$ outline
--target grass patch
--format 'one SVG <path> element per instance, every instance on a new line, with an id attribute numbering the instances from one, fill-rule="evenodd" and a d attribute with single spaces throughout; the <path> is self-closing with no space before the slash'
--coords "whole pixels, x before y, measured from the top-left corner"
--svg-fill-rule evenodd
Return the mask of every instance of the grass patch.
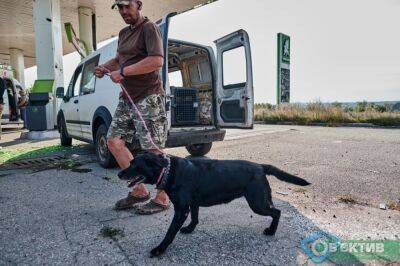
<path id="1" fill-rule="evenodd" d="M 24 159 L 36 157 L 44 155 L 50 155 L 55 153 L 71 151 L 77 148 L 78 147 L 64 147 L 60 145 L 52 145 L 45 147 L 41 148 L 21 149 L 11 150 L 3 148 L 0 148 L 0 163 L 7 163 L 22 159 Z"/>
<path id="2" fill-rule="evenodd" d="M 358 202 L 350 195 L 346 195 L 342 196 L 339 196 L 338 199 L 340 202 L 348 204 L 355 204 Z"/>
<path id="3" fill-rule="evenodd" d="M 400 203 L 397 203 L 393 202 L 388 204 L 388 208 L 392 210 L 400 211 Z"/>
<path id="4" fill-rule="evenodd" d="M 255 120 L 264 122 L 270 124 L 289 122 L 301 125 L 308 125 L 318 123 L 324 123 L 330 126 L 335 126 L 348 123 L 369 123 L 380 126 L 400 126 L 400 111 L 389 111 L 389 109 L 383 109 L 369 107 L 361 108 L 354 110 L 344 108 L 337 104 L 324 104 L 320 102 L 313 102 L 306 105 L 296 104 L 287 104 L 278 106 L 274 106 L 266 104 L 257 104 L 255 110 Z"/>
<path id="5" fill-rule="evenodd" d="M 79 172 L 80 169 L 75 169 L 78 167 L 82 166 L 82 164 L 73 159 L 69 158 L 61 161 L 56 162 L 46 165 L 42 165 L 34 168 L 33 171 L 34 172 L 39 172 L 53 169 L 62 170 L 69 170 L 77 172 Z M 85 170 L 86 169 L 82 169 L 83 170 Z"/>
<path id="6" fill-rule="evenodd" d="M 119 236 L 124 237 L 125 235 L 123 230 L 122 229 L 109 227 L 107 226 L 108 227 L 103 227 L 100 231 L 101 236 L 105 237 L 106 238 L 113 238 Z"/>

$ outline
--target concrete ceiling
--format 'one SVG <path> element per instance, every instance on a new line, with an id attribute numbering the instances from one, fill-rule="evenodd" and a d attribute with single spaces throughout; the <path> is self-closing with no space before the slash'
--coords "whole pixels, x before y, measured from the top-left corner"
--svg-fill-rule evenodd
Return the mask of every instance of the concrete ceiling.
<path id="1" fill-rule="evenodd" d="M 0 63 L 9 63 L 9 48 L 16 48 L 24 50 L 25 62 L 25 66 L 28 67 L 35 65 L 35 35 L 33 21 L 33 0 L 16 0 L 12 1 L 6 0 L 0 0 Z M 103 41 L 117 35 L 119 31 L 125 24 L 116 10 L 111 10 L 112 0 L 61 0 L 61 13 L 62 29 L 65 22 L 71 22 L 78 35 L 79 30 L 78 19 L 78 6 L 85 6 L 90 7 L 95 11 L 96 17 L 97 31 L 96 29 L 97 42 Z M 144 3 L 143 13 L 154 21 L 171 12 L 181 12 L 213 1 L 205 0 L 142 0 Z M 67 42 L 65 32 L 63 34 L 63 54 L 67 54 L 75 51 L 72 45 Z"/>

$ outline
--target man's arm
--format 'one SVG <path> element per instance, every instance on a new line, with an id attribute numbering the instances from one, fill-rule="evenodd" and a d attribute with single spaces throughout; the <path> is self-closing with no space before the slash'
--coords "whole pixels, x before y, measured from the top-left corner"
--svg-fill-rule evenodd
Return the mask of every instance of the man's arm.
<path id="1" fill-rule="evenodd" d="M 163 57 L 159 56 L 149 56 L 135 64 L 128 66 L 123 69 L 123 73 L 125 76 L 129 76 L 145 74 L 150 73 L 155 71 L 159 71 L 162 67 L 164 62 Z"/>
<path id="2" fill-rule="evenodd" d="M 107 71 L 106 70 L 106 69 L 112 72 L 113 71 L 120 69 L 119 60 L 119 54 L 117 53 L 115 58 L 112 59 L 103 64 L 96 67 L 95 70 L 95 74 L 98 78 L 102 78 Z"/>
<path id="3" fill-rule="evenodd" d="M 149 56 L 135 64 L 128 66 L 123 69 L 123 75 L 126 76 L 131 76 L 145 74 L 160 70 L 163 66 L 164 60 L 162 56 Z M 117 70 L 112 72 L 111 74 L 111 78 L 113 81 L 118 83 L 122 81 L 123 78 L 121 74 L 119 69 Z"/>
<path id="4" fill-rule="evenodd" d="M 112 59 L 103 64 L 102 66 L 108 69 L 108 70 L 113 71 L 118 70 L 120 68 L 119 61 L 119 54 L 117 53 L 115 58 Z"/>

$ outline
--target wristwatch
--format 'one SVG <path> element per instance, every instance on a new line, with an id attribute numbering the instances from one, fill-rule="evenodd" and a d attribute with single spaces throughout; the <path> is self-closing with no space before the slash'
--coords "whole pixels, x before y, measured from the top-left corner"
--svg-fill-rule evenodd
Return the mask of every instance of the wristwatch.
<path id="1" fill-rule="evenodd" d="M 123 72 L 124 68 L 125 67 L 121 67 L 120 70 L 120 74 L 124 79 L 126 77 Z"/>

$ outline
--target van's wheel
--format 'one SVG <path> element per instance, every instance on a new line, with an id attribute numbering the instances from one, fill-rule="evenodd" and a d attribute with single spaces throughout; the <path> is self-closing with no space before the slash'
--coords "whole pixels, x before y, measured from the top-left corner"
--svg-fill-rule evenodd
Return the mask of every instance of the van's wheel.
<path id="1" fill-rule="evenodd" d="M 99 163 L 103 168 L 111 168 L 116 167 L 117 163 L 114 157 L 109 150 L 107 144 L 107 137 L 106 139 L 108 129 L 106 125 L 105 124 L 101 124 L 98 128 L 96 132 L 96 140 L 95 144 L 96 156 Z"/>
<path id="2" fill-rule="evenodd" d="M 195 144 L 186 146 L 187 151 L 193 156 L 203 156 L 207 154 L 211 149 L 212 147 L 212 143 L 205 143 L 201 144 Z"/>
<path id="3" fill-rule="evenodd" d="M 62 146 L 71 146 L 72 144 L 72 138 L 69 137 L 67 132 L 66 125 L 64 118 L 61 118 L 58 124 L 58 125 L 60 128 L 60 141 Z"/>

